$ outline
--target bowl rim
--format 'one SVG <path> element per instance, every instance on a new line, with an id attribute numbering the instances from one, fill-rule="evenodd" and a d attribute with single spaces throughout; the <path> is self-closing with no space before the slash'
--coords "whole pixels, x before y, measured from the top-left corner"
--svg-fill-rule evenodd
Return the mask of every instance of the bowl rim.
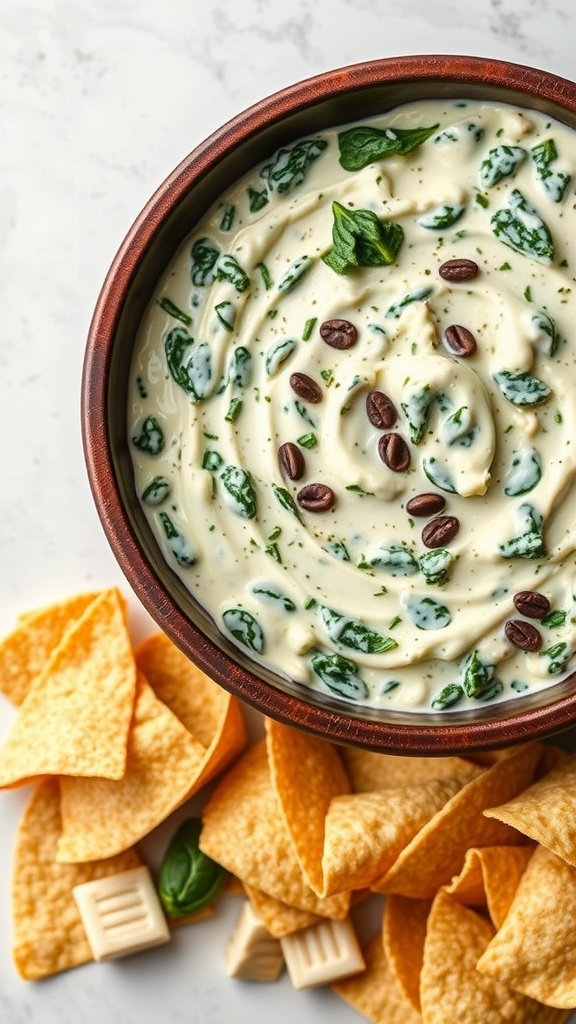
<path id="1" fill-rule="evenodd" d="M 274 92 L 232 117 L 196 146 L 159 185 L 132 224 L 113 259 L 98 296 L 88 332 L 81 377 L 81 427 L 83 451 L 89 483 L 103 530 L 122 572 L 145 609 L 182 652 L 232 694 L 269 717 L 324 739 L 380 752 L 426 756 L 478 752 L 547 736 L 569 728 L 576 720 L 576 691 L 546 704 L 515 712 L 513 699 L 507 703 L 507 717 L 484 720 L 474 717 L 422 724 L 414 712 L 414 723 L 355 717 L 356 704 L 336 710 L 286 692 L 237 663 L 211 641 L 176 604 L 147 560 L 122 502 L 114 466 L 108 419 L 108 387 L 112 352 L 123 306 L 143 257 L 160 226 L 183 199 L 192 183 L 208 172 L 232 149 L 267 127 L 328 99 L 391 83 L 434 81 L 500 87 L 531 99 L 551 103 L 576 115 L 576 83 L 541 69 L 487 57 L 446 54 L 423 54 L 384 58 L 352 64 L 314 75 Z"/>

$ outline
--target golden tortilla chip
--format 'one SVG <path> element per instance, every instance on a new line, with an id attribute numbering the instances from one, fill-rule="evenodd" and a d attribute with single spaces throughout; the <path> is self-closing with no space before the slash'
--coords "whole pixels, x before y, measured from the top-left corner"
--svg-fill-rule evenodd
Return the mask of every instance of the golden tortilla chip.
<path id="1" fill-rule="evenodd" d="M 61 794 L 62 830 L 57 856 L 60 862 L 78 862 L 113 856 L 132 845 L 150 832 L 187 798 L 193 780 L 201 769 L 205 748 L 195 740 L 171 711 L 159 701 L 143 675 L 139 672 L 134 716 L 128 739 L 128 756 L 125 777 L 120 780 L 74 778 L 64 777 L 60 780 Z"/>
<path id="2" fill-rule="evenodd" d="M 261 741 L 245 753 L 220 781 L 206 805 L 202 816 L 203 824 L 200 840 L 201 850 L 235 875 L 246 885 L 259 889 L 283 903 L 321 916 L 342 919 L 347 915 L 350 899 L 348 894 L 327 899 L 320 899 L 308 885 L 299 866 L 271 779 L 267 757 L 265 741 Z"/>
<path id="3" fill-rule="evenodd" d="M 460 902 L 468 906 L 487 907 L 491 920 L 496 928 L 500 927 L 508 912 L 521 878 L 531 857 L 533 850 L 532 846 L 499 846 L 471 849 L 467 851 L 466 858 L 461 873 L 445 888 L 446 892 L 452 895 Z"/>
<path id="4" fill-rule="evenodd" d="M 420 986 L 422 1014 L 425 1024 L 444 1024 L 448 1021 L 460 1024 L 500 1024 L 504 1021 L 514 1024 L 558 1024 L 566 1018 L 565 1014 L 547 1007 L 480 973 L 476 968 L 476 963 L 492 939 L 494 932 L 493 926 L 476 912 L 462 905 L 443 891 L 436 896 L 429 915 Z"/>
<path id="5" fill-rule="evenodd" d="M 469 767 L 469 761 L 459 757 L 417 757 L 383 754 L 358 748 L 343 748 L 342 755 L 351 784 L 352 792 L 358 793 L 375 791 L 387 788 L 399 788 L 403 786 L 419 785 L 437 779 L 453 778 L 465 774 Z"/>
<path id="6" fill-rule="evenodd" d="M 486 769 L 480 769 L 480 774 L 465 786 L 427 823 L 402 852 L 387 874 L 371 887 L 376 891 L 396 893 L 418 899 L 432 899 L 440 886 L 447 884 L 460 872 L 468 849 L 477 846 L 519 845 L 518 832 L 499 822 L 491 821 L 482 814 L 485 808 L 493 805 L 495 794 L 507 794 L 506 799 L 510 799 L 531 782 L 540 754 L 541 745 L 536 743 L 517 748 L 512 755 Z"/>
<path id="7" fill-rule="evenodd" d="M 111 589 L 100 594 L 66 632 L 62 643 L 54 652 L 26 696 L 0 755 L 0 787 L 19 786 L 46 775 L 96 776 L 111 779 L 121 779 L 125 772 L 127 739 L 134 704 L 136 669 L 126 626 L 123 603 L 117 590 Z"/>
<path id="8" fill-rule="evenodd" d="M 391 970 L 404 996 L 419 1014 L 421 1010 L 420 995 L 420 976 L 423 960 L 428 917 L 431 907 L 431 901 L 410 899 L 404 896 L 390 895 L 386 900 L 383 929 L 384 950 Z"/>
<path id="9" fill-rule="evenodd" d="M 421 1024 L 422 1018 L 405 997 L 399 987 L 386 959 L 381 936 L 377 935 L 363 951 L 366 969 L 361 973 L 340 981 L 332 985 L 332 990 L 362 1015 L 374 1024 Z"/>
<path id="10" fill-rule="evenodd" d="M 255 912 L 273 937 L 280 938 L 316 924 L 325 919 L 319 915 L 297 909 L 279 901 L 257 889 L 251 886 L 245 886 L 246 895 L 250 901 Z"/>
<path id="11" fill-rule="evenodd" d="M 19 827 L 14 854 L 12 892 L 14 933 L 13 956 L 19 975 L 28 980 L 37 980 L 92 960 L 92 955 L 72 892 L 76 885 L 141 866 L 142 862 L 136 851 L 131 849 L 112 859 L 77 865 L 61 865 L 54 860 L 61 827 L 59 790 L 57 781 L 49 778 L 35 789 L 26 808 Z"/>
<path id="12" fill-rule="evenodd" d="M 576 931 L 574 925 L 576 918 L 576 868 L 566 863 L 544 847 L 537 846 L 520 881 L 509 912 L 501 927 L 478 961 L 478 971 L 550 1006 L 565 1008 L 576 1008 Z"/>
<path id="13" fill-rule="evenodd" d="M 544 846 L 569 863 L 576 866 L 576 829 L 574 823 L 576 819 L 576 754 L 572 754 L 557 765 L 551 772 L 504 804 L 490 808 L 485 811 L 486 816 L 503 822 Z"/>
<path id="14" fill-rule="evenodd" d="M 141 643 L 135 653 L 136 663 L 148 680 L 157 696 L 176 716 L 194 737 L 205 749 L 204 762 L 188 796 L 190 796 L 223 770 L 246 746 L 246 733 L 243 715 L 238 700 L 213 681 L 192 662 L 162 633 L 155 633 Z"/>
<path id="15" fill-rule="evenodd" d="M 350 784 L 338 750 L 331 744 L 267 718 L 266 723 L 266 743 L 271 777 L 298 862 L 309 885 L 319 895 L 324 895 L 322 861 L 326 817 L 332 797 L 350 792 Z"/>
<path id="16" fill-rule="evenodd" d="M 90 604 L 98 597 L 98 593 L 90 593 L 75 596 L 19 617 L 17 627 L 0 642 L 0 691 L 15 705 L 21 704 L 35 679 L 41 672 L 52 653 L 60 644 L 67 630 L 85 611 Z"/>
<path id="17" fill-rule="evenodd" d="M 339 892 L 371 886 L 384 875 L 413 838 L 422 828 L 480 769 L 468 766 L 467 775 L 456 779 L 433 780 L 425 784 L 336 797 L 331 802 L 326 819 L 324 850 L 322 860 L 323 884 L 321 895 L 326 896 Z"/>

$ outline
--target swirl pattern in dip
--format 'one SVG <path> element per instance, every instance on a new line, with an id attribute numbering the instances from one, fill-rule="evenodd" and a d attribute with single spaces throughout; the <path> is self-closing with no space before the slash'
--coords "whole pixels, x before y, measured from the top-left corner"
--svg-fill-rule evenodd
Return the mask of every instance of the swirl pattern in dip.
<path id="1" fill-rule="evenodd" d="M 576 650 L 575 507 L 576 370 L 574 357 L 576 224 L 573 172 L 576 161 L 575 133 L 535 112 L 471 102 L 430 102 L 398 108 L 378 119 L 329 131 L 285 147 L 235 185 L 196 227 L 166 270 L 140 329 L 131 370 L 128 421 L 137 492 L 167 561 L 227 635 L 280 674 L 348 701 L 420 711 L 474 708 L 542 689 L 567 676 Z"/>

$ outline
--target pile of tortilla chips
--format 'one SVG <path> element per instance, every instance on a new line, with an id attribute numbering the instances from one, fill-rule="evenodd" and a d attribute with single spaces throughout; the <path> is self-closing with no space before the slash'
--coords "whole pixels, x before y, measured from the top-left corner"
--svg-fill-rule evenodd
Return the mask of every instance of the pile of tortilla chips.
<path id="1" fill-rule="evenodd" d="M 267 720 L 265 740 L 248 750 L 219 782 L 204 807 L 201 849 L 240 878 L 254 907 L 273 935 L 281 937 L 325 918 L 342 919 L 357 902 L 375 894 L 386 894 L 382 931 L 364 949 L 366 971 L 333 984 L 333 990 L 368 1019 L 379 1024 L 447 1024 L 496 1024 L 500 1022 L 547 1024 L 565 1021 L 576 1000 L 576 760 L 555 747 L 536 743 L 471 760 L 460 758 L 403 758 L 337 747 Z"/>
<path id="2" fill-rule="evenodd" d="M 479 757 L 405 758 L 339 747 L 266 719 L 264 738 L 246 750 L 246 732 L 239 703 L 200 672 L 160 633 L 131 648 L 122 596 L 112 589 L 78 597 L 21 617 L 15 630 L 0 645 L 0 690 L 20 709 L 0 755 L 0 787 L 34 786 L 17 837 L 13 869 L 14 959 L 23 978 L 37 979 L 93 959 L 71 891 L 75 885 L 141 864 L 136 844 L 209 780 L 220 776 L 204 804 L 201 849 L 231 873 L 272 935 L 280 938 L 328 918 L 341 920 L 369 897 L 385 907 L 381 930 L 364 949 L 365 971 L 333 984 L 333 991 L 376 1024 L 442 1024 L 452 1020 L 464 1024 L 555 1024 L 566 1020 L 576 998 L 576 759 L 551 744 L 534 743 Z"/>
<path id="3" fill-rule="evenodd" d="M 13 868 L 14 959 L 22 977 L 35 980 L 93 958 L 71 892 L 75 885 L 141 864 L 135 845 L 219 772 L 243 749 L 247 738 L 239 703 L 195 667 L 162 633 L 151 636 L 134 651 L 131 646 L 123 599 L 116 588 L 81 596 L 21 617 L 15 630 L 0 644 L 0 690 L 20 709 L 0 754 L 0 788 L 35 785 L 18 833 Z"/>

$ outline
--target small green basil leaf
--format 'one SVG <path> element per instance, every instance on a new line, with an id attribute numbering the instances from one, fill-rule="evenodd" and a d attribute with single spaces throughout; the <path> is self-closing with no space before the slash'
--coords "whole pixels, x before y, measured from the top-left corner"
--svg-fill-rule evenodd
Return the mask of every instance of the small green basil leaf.
<path id="1" fill-rule="evenodd" d="M 188 819 L 181 824 L 169 843 L 161 864 L 158 887 L 159 897 L 167 914 L 172 920 L 194 914 L 214 900 L 228 876 L 227 871 L 199 849 L 199 841 L 201 830 L 201 819 Z"/>
<path id="2" fill-rule="evenodd" d="M 440 125 L 436 124 L 429 127 L 421 127 L 410 129 L 388 128 L 380 129 L 369 126 L 358 126 L 338 133 L 338 142 L 341 166 L 348 171 L 358 171 L 378 160 L 399 155 L 406 155 L 412 152 L 428 139 Z"/>

